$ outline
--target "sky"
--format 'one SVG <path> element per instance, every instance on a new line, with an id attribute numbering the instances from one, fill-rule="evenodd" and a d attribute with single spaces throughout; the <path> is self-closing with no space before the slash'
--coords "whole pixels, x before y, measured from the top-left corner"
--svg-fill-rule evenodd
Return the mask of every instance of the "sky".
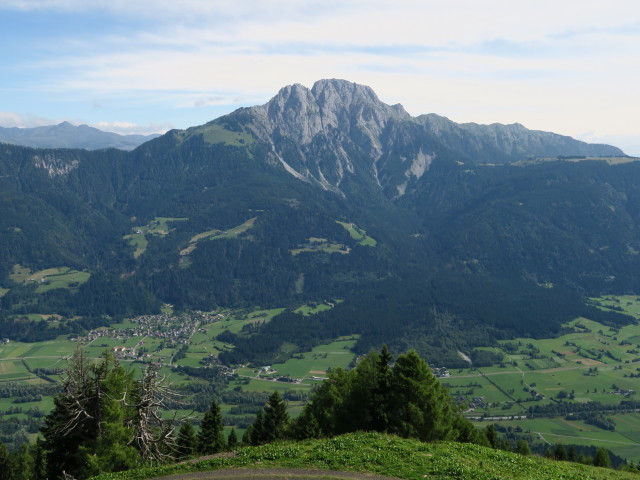
<path id="1" fill-rule="evenodd" d="M 522 124 L 531 129 L 551 131 L 590 142 L 615 144 L 628 154 L 640 156 L 640 3 L 636 0 L 437 0 L 267 0 L 0 0 L 0 127 L 30 127 L 70 121 L 120 133 L 153 133 L 203 124 L 240 107 L 266 103 L 281 87 L 298 82 L 310 88 L 317 79 L 339 78 L 371 86 L 383 103 L 401 103 L 410 114 L 438 113 L 458 122 Z"/>

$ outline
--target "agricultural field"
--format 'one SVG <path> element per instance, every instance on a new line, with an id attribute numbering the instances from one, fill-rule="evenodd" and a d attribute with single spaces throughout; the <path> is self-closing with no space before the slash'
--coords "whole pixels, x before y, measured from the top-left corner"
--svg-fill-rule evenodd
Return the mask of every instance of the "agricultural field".
<path id="1" fill-rule="evenodd" d="M 297 354 L 283 363 L 273 365 L 272 367 L 276 372 L 273 376 L 287 376 L 295 379 L 306 380 L 318 380 L 326 377 L 328 371 L 335 368 L 346 368 L 354 361 L 355 357 L 351 350 L 357 341 L 357 336 L 351 336 L 347 337 L 342 337 L 327 345 L 321 345 L 308 352 Z"/>
<path id="2" fill-rule="evenodd" d="M 636 324 L 613 328 L 579 317 L 568 324 L 565 335 L 551 339 L 520 338 L 502 341 L 496 346 L 482 348 L 491 353 L 501 355 L 502 361 L 493 365 L 450 370 L 441 380 L 449 389 L 454 398 L 468 409 L 466 415 L 480 426 L 490 423 L 516 428 L 545 442 L 552 443 L 602 445 L 629 459 L 640 460 L 640 412 L 619 410 L 620 402 L 636 400 L 640 374 L 640 326 Z M 98 358 L 105 350 L 116 351 L 124 365 L 139 371 L 145 362 L 162 361 L 164 373 L 174 386 L 206 385 L 209 380 L 189 375 L 189 368 L 204 371 L 217 368 L 216 356 L 221 352 L 235 347 L 216 338 L 225 331 L 238 334 L 251 325 L 266 324 L 284 309 L 245 309 L 172 315 L 170 306 L 166 306 L 162 315 L 140 317 L 94 331 L 91 335 L 71 340 L 64 336 L 56 340 L 31 344 L 12 342 L 0 343 L 0 385 L 48 385 L 61 379 L 60 370 L 66 366 L 66 358 L 81 345 L 90 357 Z M 349 368 L 355 360 L 353 349 L 358 337 L 349 335 L 304 352 L 297 352 L 282 362 L 267 366 L 242 366 L 226 372 L 219 384 L 225 388 L 217 394 L 229 399 L 222 408 L 229 426 L 234 425 L 241 433 L 271 392 L 277 391 L 287 396 L 290 413 L 294 415 L 301 411 L 304 401 L 332 368 Z M 616 425 L 612 431 L 562 413 L 554 413 L 553 408 L 565 405 L 583 405 L 589 402 L 600 402 L 604 417 Z M 640 317 L 640 300 L 635 296 L 594 299 L 603 308 L 613 308 Z M 296 311 L 304 315 L 310 315 L 333 307 L 339 300 L 333 300 L 301 306 Z M 22 411 L 7 414 L 21 419 L 32 406 L 46 412 L 51 408 L 51 396 L 38 401 L 25 403 Z M 13 398 L 0 398 L 0 411 L 14 411 Z M 16 269 L 16 274 L 27 278 L 32 273 Z"/>
<path id="3" fill-rule="evenodd" d="M 486 367 L 451 370 L 451 377 L 442 380 L 458 400 L 471 407 L 466 415 L 480 425 L 488 421 L 504 426 L 518 427 L 548 443 L 604 446 L 620 456 L 636 461 L 640 460 L 640 415 L 629 411 L 619 411 L 622 402 L 640 401 L 639 389 L 640 367 L 640 327 L 638 323 L 621 327 L 610 327 L 579 317 L 566 326 L 572 332 L 553 339 L 520 338 L 501 342 L 492 350 L 503 354 L 503 362 Z M 613 430 L 603 428 L 560 412 L 575 409 L 578 413 L 581 405 L 599 401 L 601 416 L 612 421 L 615 426 Z M 636 296 L 607 297 L 591 300 L 604 309 L 613 309 L 640 318 L 640 299 Z M 537 407 L 543 407 L 543 414 L 535 413 Z"/>
<path id="4" fill-rule="evenodd" d="M 172 222 L 183 221 L 189 220 L 186 218 L 157 217 L 146 225 L 133 227 L 134 233 L 126 235 L 123 238 L 128 241 L 130 245 L 134 248 L 133 254 L 134 258 L 137 258 L 145 252 L 148 246 L 147 235 L 158 236 L 168 235 L 172 230 L 169 224 Z"/>
<path id="5" fill-rule="evenodd" d="M 88 281 L 90 277 L 90 273 L 73 270 L 68 267 L 56 267 L 37 271 L 33 271 L 16 263 L 13 267 L 10 279 L 17 284 L 26 285 L 33 284 L 37 285 L 36 289 L 36 293 L 43 293 L 53 289 L 62 288 L 74 290 L 84 283 Z M 7 293 L 11 289 L 5 288 L 0 288 L 0 297 Z"/>

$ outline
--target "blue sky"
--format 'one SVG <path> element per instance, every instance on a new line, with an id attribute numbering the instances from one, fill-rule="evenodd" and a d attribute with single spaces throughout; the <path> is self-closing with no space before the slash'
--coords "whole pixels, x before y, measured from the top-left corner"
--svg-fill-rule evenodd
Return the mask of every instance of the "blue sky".
<path id="1" fill-rule="evenodd" d="M 312 0 L 229 1 L 207 0 L 0 0 L 0 40 L 3 46 L 0 68 L 0 126 L 34 126 L 68 121 L 123 133 L 150 133 L 202 124 L 239 107 L 265 103 L 284 85 L 299 83 L 310 86 L 320 78 L 342 78 L 371 86 L 385 103 L 402 103 L 412 115 L 436 112 L 458 122 L 496 123 L 521 123 L 529 128 L 552 131 L 588 141 L 615 144 L 630 154 L 640 155 L 640 3 L 635 0 L 535 0 L 452 0 L 447 2 L 427 0 L 362 1 Z"/>

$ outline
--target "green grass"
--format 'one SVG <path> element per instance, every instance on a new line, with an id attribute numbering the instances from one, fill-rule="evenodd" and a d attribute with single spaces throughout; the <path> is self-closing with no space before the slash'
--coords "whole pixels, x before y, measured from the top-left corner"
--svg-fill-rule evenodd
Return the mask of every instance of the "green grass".
<path id="1" fill-rule="evenodd" d="M 241 224 L 226 231 L 215 229 L 199 233 L 191 238 L 188 246 L 184 248 L 180 251 L 180 255 L 184 257 L 187 256 L 197 248 L 199 242 L 203 240 L 211 240 L 229 238 L 235 238 L 248 230 L 254 226 L 257 217 L 254 217 Z M 181 266 L 186 266 L 186 259 L 182 258 Z"/>
<path id="2" fill-rule="evenodd" d="M 629 460 L 636 462 L 640 460 L 640 414 L 615 414 L 617 415 L 606 415 L 615 419 L 616 423 L 616 431 L 603 430 L 597 427 L 578 420 L 563 417 L 547 418 L 539 418 L 520 420 L 504 420 L 490 421 L 504 426 L 521 427 L 525 433 L 534 433 L 541 439 L 551 444 L 561 443 L 565 445 L 573 444 L 590 446 L 595 444 L 606 448 L 618 455 Z M 482 426 L 488 423 L 476 422 L 476 426 Z"/>
<path id="3" fill-rule="evenodd" d="M 0 363 L 0 382 L 26 380 L 37 377 L 30 373 L 22 362 L 21 360 L 2 360 Z"/>
<path id="4" fill-rule="evenodd" d="M 170 222 L 186 221 L 189 218 L 163 217 L 156 217 L 146 225 L 133 227 L 134 233 L 126 235 L 123 238 L 128 241 L 134 250 L 133 254 L 134 258 L 137 258 L 145 252 L 148 246 L 148 242 L 147 235 L 158 236 L 168 235 L 171 231 Z"/>
<path id="5" fill-rule="evenodd" d="M 249 133 L 245 132 L 236 132 L 225 129 L 222 125 L 216 124 L 207 125 L 187 130 L 184 138 L 185 140 L 190 137 L 197 134 L 201 135 L 206 143 L 211 144 L 222 144 L 236 147 L 249 146 L 254 142 L 253 136 Z"/>
<path id="6" fill-rule="evenodd" d="M 296 390 L 310 392 L 311 390 L 311 385 L 307 384 L 296 384 L 284 382 L 278 382 L 270 380 L 251 378 L 248 384 L 237 380 L 229 382 L 229 388 L 234 388 L 241 385 L 243 391 L 252 392 L 261 392 L 272 393 L 276 391 L 280 393 L 290 390 Z"/>
<path id="7" fill-rule="evenodd" d="M 449 442 L 427 443 L 374 433 L 354 433 L 328 439 L 299 442 L 284 442 L 257 447 L 247 447 L 239 450 L 232 456 L 224 456 L 198 462 L 144 469 L 94 477 L 101 480 L 122 479 L 138 480 L 182 473 L 233 468 L 244 468 L 323 469 L 376 474 L 411 480 L 434 479 L 500 480 L 527 479 L 535 480 L 560 479 L 627 479 L 638 478 L 633 474 L 566 462 L 556 462 L 533 456 L 526 456 L 494 450 L 475 445 Z"/>
<path id="8" fill-rule="evenodd" d="M 343 244 L 328 241 L 327 239 L 314 237 L 310 237 L 307 242 L 307 243 L 299 245 L 298 248 L 290 250 L 290 253 L 294 256 L 304 252 L 314 252 L 335 253 L 346 254 L 350 253 L 350 248 Z"/>
<path id="9" fill-rule="evenodd" d="M 55 275 L 50 275 L 43 279 L 40 285 L 36 288 L 36 293 L 42 293 L 53 289 L 60 288 L 75 289 L 80 285 L 88 281 L 91 275 L 87 272 L 82 272 L 67 269 L 66 273 L 62 273 Z"/>
<path id="10" fill-rule="evenodd" d="M 355 357 L 351 350 L 357 341 L 357 336 L 337 340 L 327 345 L 323 345 L 316 347 L 311 351 L 298 354 L 283 363 L 271 365 L 280 375 L 287 375 L 299 379 L 315 377 L 325 377 L 328 370 L 334 368 L 345 368 L 352 362 Z"/>
<path id="11" fill-rule="evenodd" d="M 146 250 L 148 246 L 148 241 L 144 233 L 135 233 L 133 234 L 125 235 L 123 238 L 128 241 L 130 245 L 134 248 L 133 255 L 136 259 L 142 255 Z"/>
<path id="12" fill-rule="evenodd" d="M 37 271 L 33 271 L 16 263 L 13 267 L 10 277 L 12 281 L 25 285 L 30 284 L 37 284 L 36 293 L 43 293 L 50 290 L 58 288 L 75 289 L 90 279 L 90 273 L 73 270 L 68 267 L 56 267 Z M 0 297 L 10 289 L 1 289 L 4 293 L 0 294 Z"/>
<path id="13" fill-rule="evenodd" d="M 342 302 L 342 300 L 338 299 L 337 300 L 325 301 L 319 303 L 315 303 L 304 305 L 295 310 L 295 313 L 300 313 L 306 316 L 318 313 L 324 311 L 332 309 L 335 305 Z"/>
<path id="14" fill-rule="evenodd" d="M 377 241 L 371 237 L 367 235 L 366 231 L 360 228 L 356 224 L 344 222 L 336 221 L 346 229 L 352 238 L 358 241 L 359 245 L 375 247 L 377 245 Z"/>

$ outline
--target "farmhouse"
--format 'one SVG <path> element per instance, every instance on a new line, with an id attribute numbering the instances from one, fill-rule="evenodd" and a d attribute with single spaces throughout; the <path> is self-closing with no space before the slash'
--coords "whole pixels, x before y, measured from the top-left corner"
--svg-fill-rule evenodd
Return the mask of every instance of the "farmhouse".
<path id="1" fill-rule="evenodd" d="M 135 348 L 129 348 L 125 346 L 114 346 L 113 349 L 114 355 L 118 358 L 134 357 L 136 356 L 136 352 Z"/>

